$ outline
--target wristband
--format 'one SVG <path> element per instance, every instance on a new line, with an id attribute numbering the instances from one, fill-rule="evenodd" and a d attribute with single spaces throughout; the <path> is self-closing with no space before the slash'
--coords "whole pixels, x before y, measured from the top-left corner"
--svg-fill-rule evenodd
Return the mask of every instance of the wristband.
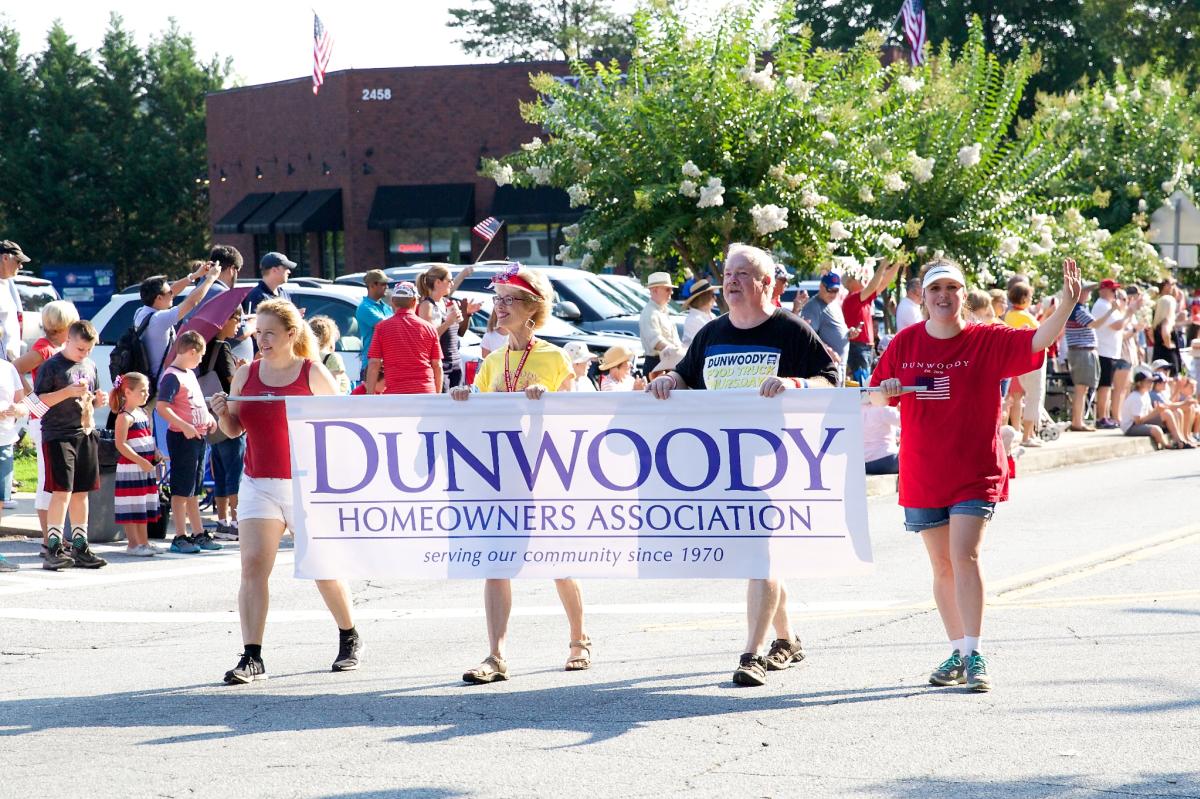
<path id="1" fill-rule="evenodd" d="M 804 378 L 797 378 L 793 377 L 792 380 L 795 387 L 798 388 L 807 389 L 809 386 L 808 380 Z"/>

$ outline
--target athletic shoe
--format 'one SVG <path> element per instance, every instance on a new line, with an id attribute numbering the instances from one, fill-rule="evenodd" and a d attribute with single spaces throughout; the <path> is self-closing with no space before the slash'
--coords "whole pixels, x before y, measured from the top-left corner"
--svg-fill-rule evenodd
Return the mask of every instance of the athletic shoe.
<path id="1" fill-rule="evenodd" d="M 1119 424 L 1113 419 L 1106 418 L 1098 421 L 1096 424 L 1096 429 L 1107 430 L 1119 428 Z"/>
<path id="2" fill-rule="evenodd" d="M 217 551 L 223 549 L 223 546 L 215 541 L 212 535 L 205 533 L 193 537 L 192 542 L 202 550 L 207 551 Z"/>
<path id="3" fill-rule="evenodd" d="M 963 684 L 966 682 L 964 662 L 958 649 L 954 649 L 949 658 L 934 670 L 929 677 L 930 684 L 941 686 L 947 686 Z"/>
<path id="4" fill-rule="evenodd" d="M 172 541 L 169 551 L 174 553 L 185 554 L 195 554 L 201 552 L 201 548 L 190 537 L 177 535 Z"/>
<path id="5" fill-rule="evenodd" d="M 213 537 L 218 540 L 238 541 L 238 531 L 235 526 L 218 522 L 215 532 L 213 533 Z"/>
<path id="6" fill-rule="evenodd" d="M 0 572 L 14 572 L 19 570 L 19 566 L 6 559 L 4 555 L 0 555 Z"/>
<path id="7" fill-rule="evenodd" d="M 341 639 L 337 658 L 332 665 L 332 671 L 337 672 L 358 670 L 364 648 L 358 635 Z"/>
<path id="8" fill-rule="evenodd" d="M 793 640 L 783 639 L 776 639 L 772 644 L 766 658 L 766 664 L 767 670 L 783 670 L 789 668 L 792 664 L 801 662 L 806 657 L 798 638 Z"/>
<path id="9" fill-rule="evenodd" d="M 243 653 L 236 667 L 226 672 L 224 676 L 224 682 L 231 685 L 238 684 L 246 684 L 258 680 L 266 680 L 267 676 L 264 664 L 262 660 L 254 658 L 250 654 Z"/>
<path id="10" fill-rule="evenodd" d="M 966 677 L 965 681 L 968 689 L 977 692 L 986 692 L 991 690 L 991 681 L 987 673 L 987 663 L 985 657 L 977 651 L 972 651 L 971 655 L 966 659 Z"/>
<path id="11" fill-rule="evenodd" d="M 93 553 L 86 538 L 82 535 L 76 535 L 72 541 L 71 552 L 71 557 L 75 560 L 75 568 L 97 569 L 107 565 L 107 561 Z"/>
<path id="12" fill-rule="evenodd" d="M 48 538 L 48 543 L 41 546 L 42 569 L 54 571 L 75 567 L 75 560 L 65 550 L 58 535 L 53 535 Z"/>
<path id="13" fill-rule="evenodd" d="M 15 510 L 20 508 L 19 502 L 15 499 L 11 499 L 3 502 L 3 509 L 8 510 Z"/>
<path id="14" fill-rule="evenodd" d="M 767 661 L 764 657 L 753 653 L 743 653 L 740 658 L 739 666 L 733 675 L 733 683 L 744 686 L 760 686 L 765 684 L 766 678 Z"/>
<path id="15" fill-rule="evenodd" d="M 135 547 L 126 549 L 126 554 L 130 556 L 141 557 L 151 557 L 158 553 L 148 545 L 140 545 Z"/>

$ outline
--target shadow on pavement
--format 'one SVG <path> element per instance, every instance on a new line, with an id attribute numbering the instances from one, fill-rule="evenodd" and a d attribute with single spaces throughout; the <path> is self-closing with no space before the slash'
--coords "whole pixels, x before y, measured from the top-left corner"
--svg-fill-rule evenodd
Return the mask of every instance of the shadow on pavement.
<path id="1" fill-rule="evenodd" d="M 1147 614 L 1178 615 L 1191 616 L 1200 616 L 1200 610 L 1195 609 L 1183 608 L 1153 607 L 1142 607 L 1138 608 L 1126 608 L 1127 613 Z"/>
<path id="2" fill-rule="evenodd" d="M 261 733 L 362 727 L 431 728 L 426 731 L 394 738 L 396 742 L 417 743 L 446 741 L 499 732 L 526 730 L 573 732 L 587 736 L 575 746 L 605 741 L 657 721 L 728 716 L 737 714 L 902 699 L 929 691 L 925 685 L 898 685 L 873 688 L 776 694 L 731 687 L 717 695 L 695 693 L 712 687 L 707 675 L 675 674 L 625 680 L 512 690 L 513 683 L 453 687 L 444 684 L 397 690 L 369 690 L 356 693 L 320 693 L 322 686 L 310 686 L 314 694 L 264 692 L 269 683 L 232 687 L 206 685 L 81 697 L 56 697 L 0 701 L 0 738 L 57 730 L 145 727 L 189 730 L 185 733 L 143 741 L 151 745 L 225 739 Z"/>
<path id="3" fill-rule="evenodd" d="M 923 799 L 946 796 L 999 797 L 1006 799 L 1045 799 L 1049 797 L 1091 795 L 1095 793 L 1119 796 L 1188 797 L 1200 795 L 1200 772 L 1184 773 L 1147 773 L 1134 780 L 1127 780 L 1122 784 L 1114 784 L 1080 775 L 1038 775 L 1023 779 L 992 781 L 964 779 L 960 780 L 928 778 L 887 782 L 864 786 L 863 793 L 900 799 Z"/>
<path id="4" fill-rule="evenodd" d="M 468 795 L 461 792 L 444 788 L 428 787 L 410 787 L 381 790 L 324 795 L 321 799 L 452 799 Z"/>

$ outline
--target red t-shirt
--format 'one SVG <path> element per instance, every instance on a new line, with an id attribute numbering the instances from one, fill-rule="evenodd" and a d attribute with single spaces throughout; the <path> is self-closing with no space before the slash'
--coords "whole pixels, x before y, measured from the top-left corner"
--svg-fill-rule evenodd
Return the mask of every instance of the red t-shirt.
<path id="1" fill-rule="evenodd" d="M 874 386 L 889 378 L 899 378 L 904 386 L 926 385 L 927 392 L 904 394 L 892 403 L 899 405 L 901 413 L 899 505 L 912 508 L 944 508 L 965 500 L 1005 501 L 1008 496 L 1008 462 L 999 434 L 1001 415 L 1000 381 L 1041 368 L 1044 352 L 1031 353 L 1034 329 L 1017 330 L 1000 325 L 970 324 L 956 337 L 944 340 L 931 337 L 921 323 L 898 332 L 880 358 L 869 383 Z"/>
<path id="2" fill-rule="evenodd" d="M 442 386 L 434 386 L 432 364 L 442 360 L 442 352 L 436 328 L 416 315 L 412 309 L 398 309 L 393 316 L 377 324 L 372 337 L 368 358 L 382 360 L 386 394 L 410 394 L 439 393 Z"/>
<path id="3" fill-rule="evenodd" d="M 847 328 L 860 327 L 860 333 L 852 341 L 870 345 L 874 345 L 874 328 L 872 315 L 873 303 L 878 294 L 871 294 L 865 301 L 861 297 L 861 292 L 848 292 L 842 300 L 842 312 Z"/>

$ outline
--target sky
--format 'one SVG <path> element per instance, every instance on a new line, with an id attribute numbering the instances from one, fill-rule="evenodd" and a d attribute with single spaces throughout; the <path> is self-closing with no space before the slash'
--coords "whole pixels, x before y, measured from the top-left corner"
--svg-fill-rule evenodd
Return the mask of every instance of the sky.
<path id="1" fill-rule="evenodd" d="M 57 0 L 12 4 L 0 12 L 0 21 L 15 28 L 20 34 L 24 54 L 37 54 L 44 46 L 46 34 L 55 19 L 61 20 L 67 32 L 82 49 L 95 50 L 102 40 L 111 11 L 121 15 L 141 46 L 166 27 L 173 16 L 183 31 L 191 35 L 202 58 L 217 55 L 233 57 L 235 84 L 251 85 L 308 76 L 312 67 L 312 13 L 314 8 L 335 39 L 329 71 L 358 68 L 472 63 L 490 60 L 466 56 L 454 41 L 460 31 L 446 27 L 449 8 L 468 5 L 468 0 L 337 0 L 311 0 L 311 5 L 281 0 L 207 0 L 203 3 L 168 0 Z M 728 0 L 691 0 L 691 12 L 722 6 Z M 633 9 L 637 0 L 615 0 L 614 6 L 625 13 Z"/>

